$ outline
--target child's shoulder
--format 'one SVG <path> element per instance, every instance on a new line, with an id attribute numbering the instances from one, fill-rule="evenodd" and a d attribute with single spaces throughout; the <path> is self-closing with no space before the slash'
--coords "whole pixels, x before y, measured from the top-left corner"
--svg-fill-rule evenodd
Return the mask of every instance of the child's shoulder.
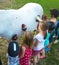
<path id="1" fill-rule="evenodd" d="M 43 40 L 43 37 L 39 34 L 38 34 L 34 37 L 34 41 L 35 39 L 39 41 Z"/>
<path id="2" fill-rule="evenodd" d="M 46 38 L 49 38 L 51 34 L 51 33 L 48 32 Z"/>
<path id="3" fill-rule="evenodd" d="M 20 50 L 22 52 L 20 53 L 25 52 L 26 48 L 25 46 L 20 46 Z"/>
<path id="4" fill-rule="evenodd" d="M 39 33 L 33 38 L 43 38 L 44 36 Z"/>
<path id="5" fill-rule="evenodd" d="M 24 49 L 27 47 L 23 46 L 20 48 Z"/>
<path id="6" fill-rule="evenodd" d="M 23 45 L 21 46 L 20 47 L 20 48 L 25 50 L 27 48 Z"/>

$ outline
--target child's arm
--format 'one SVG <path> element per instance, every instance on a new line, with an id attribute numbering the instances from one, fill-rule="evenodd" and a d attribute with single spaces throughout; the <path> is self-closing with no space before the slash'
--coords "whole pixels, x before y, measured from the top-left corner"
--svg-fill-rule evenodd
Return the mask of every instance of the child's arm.
<path id="1" fill-rule="evenodd" d="M 34 39 L 34 46 L 37 46 L 38 44 L 38 40 L 36 39 Z"/>
<path id="2" fill-rule="evenodd" d="M 23 58 L 25 53 L 25 49 L 26 49 L 23 45 L 22 48 L 22 53 L 20 57 L 21 58 Z"/>

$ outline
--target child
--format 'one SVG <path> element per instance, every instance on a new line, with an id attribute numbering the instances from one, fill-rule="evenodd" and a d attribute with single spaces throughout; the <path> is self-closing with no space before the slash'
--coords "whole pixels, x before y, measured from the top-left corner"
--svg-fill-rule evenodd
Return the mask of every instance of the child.
<path id="1" fill-rule="evenodd" d="M 46 22 L 40 22 L 37 28 L 38 28 L 39 33 L 34 37 L 34 48 L 33 49 L 32 55 L 33 55 L 33 65 L 36 65 L 37 62 L 38 62 L 38 60 L 40 58 L 39 56 L 41 56 L 41 58 L 44 58 L 45 57 L 45 52 L 44 52 L 44 37 L 46 35 L 46 31 L 47 31 L 47 25 L 46 25 Z M 43 56 L 43 57 L 42 57 Z M 38 59 L 37 59 L 38 58 Z"/>
<path id="2" fill-rule="evenodd" d="M 30 65 L 30 60 L 32 52 L 33 40 L 33 34 L 30 32 L 25 32 L 23 40 L 23 44 L 21 46 L 20 51 L 22 52 L 19 53 L 20 59 L 19 58 L 20 65 Z"/>
<path id="3" fill-rule="evenodd" d="M 14 36 L 13 34 L 10 44 L 9 42 L 8 51 L 8 65 L 19 65 L 19 57 L 18 59 L 19 51 L 19 46 L 17 40 L 18 38 L 16 33 Z"/>
<path id="4" fill-rule="evenodd" d="M 56 34 L 56 38 L 57 38 L 55 41 L 55 43 L 58 43 L 59 35 L 58 29 L 59 27 L 59 20 L 58 22 L 57 18 L 59 15 L 59 11 L 56 9 L 51 9 L 50 11 L 51 17 L 50 21 L 51 21 L 56 25 L 54 30 L 51 35 L 50 38 L 49 42 L 51 43 L 53 39 L 54 34 Z"/>
<path id="5" fill-rule="evenodd" d="M 49 48 L 48 47 L 49 43 L 49 39 L 51 34 L 55 27 L 55 25 L 52 21 L 48 21 L 47 23 L 48 25 L 48 29 L 46 38 L 44 43 L 45 49 L 46 53 L 47 52 L 51 49 Z"/>
<path id="6" fill-rule="evenodd" d="M 59 11 L 56 9 L 50 9 L 51 18 L 50 21 L 54 22 L 56 25 L 57 21 L 57 17 L 59 16 Z"/>

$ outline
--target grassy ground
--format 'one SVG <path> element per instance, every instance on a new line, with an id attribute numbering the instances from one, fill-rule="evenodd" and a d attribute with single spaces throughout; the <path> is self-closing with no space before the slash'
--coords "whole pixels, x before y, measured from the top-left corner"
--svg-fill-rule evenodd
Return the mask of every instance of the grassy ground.
<path id="1" fill-rule="evenodd" d="M 41 4 L 44 9 L 44 13 L 48 15 L 49 16 L 50 16 L 49 13 L 50 8 L 54 8 L 59 9 L 59 0 L 6 0 L 5 2 L 1 2 L 0 0 L 0 9 L 12 9 L 12 8 L 14 9 L 18 9 L 19 8 L 25 4 L 31 2 L 33 2 Z M 59 44 L 54 44 L 56 45 L 52 44 L 51 51 L 45 55 L 47 55 L 47 58 L 43 60 L 41 60 L 39 65 L 59 65 Z M 0 39 L 0 58 L 2 59 L 3 63 L 3 65 L 7 65 L 7 60 L 6 55 L 7 51 L 8 43 L 6 39 Z"/>
<path id="2" fill-rule="evenodd" d="M 49 53 L 46 53 L 46 56 L 47 58 L 43 60 L 40 60 L 40 61 L 39 65 L 59 65 L 59 43 L 55 44 L 52 44 L 51 49 Z M 1 38 L 0 41 L 0 57 L 2 60 L 3 65 L 7 65 L 7 57 L 6 57 L 8 45 L 8 41 L 5 39 Z M 22 39 L 22 37 L 20 40 L 21 43 Z"/>

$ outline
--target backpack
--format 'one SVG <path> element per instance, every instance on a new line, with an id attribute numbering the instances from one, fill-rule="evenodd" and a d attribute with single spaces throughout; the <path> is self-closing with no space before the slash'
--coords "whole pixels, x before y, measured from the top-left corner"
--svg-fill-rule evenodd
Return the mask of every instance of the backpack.
<path id="1" fill-rule="evenodd" d="M 12 42 L 9 43 L 8 50 L 8 55 L 12 57 L 16 57 L 19 53 L 19 46 L 17 42 L 12 41 Z"/>

